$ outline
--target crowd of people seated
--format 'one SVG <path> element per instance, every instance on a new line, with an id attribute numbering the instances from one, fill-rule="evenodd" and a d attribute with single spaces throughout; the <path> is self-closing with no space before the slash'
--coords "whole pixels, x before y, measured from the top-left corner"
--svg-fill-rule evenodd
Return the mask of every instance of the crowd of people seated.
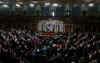
<path id="1" fill-rule="evenodd" d="M 54 35 L 50 36 L 45 36 L 47 37 L 40 36 L 38 32 L 34 32 L 30 29 L 22 28 L 24 29 L 20 28 L 9 28 L 8 30 L 2 29 L 0 29 L 0 62 L 3 63 L 11 62 L 14 63 L 33 63 L 41 61 L 40 63 L 50 63 L 48 62 L 53 63 L 98 63 L 100 62 L 99 58 L 100 60 L 100 42 L 98 34 L 94 32 L 69 32 L 67 33 Z M 38 59 L 40 61 L 38 61 L 34 59 Z M 45 58 L 42 58 L 43 57 Z"/>

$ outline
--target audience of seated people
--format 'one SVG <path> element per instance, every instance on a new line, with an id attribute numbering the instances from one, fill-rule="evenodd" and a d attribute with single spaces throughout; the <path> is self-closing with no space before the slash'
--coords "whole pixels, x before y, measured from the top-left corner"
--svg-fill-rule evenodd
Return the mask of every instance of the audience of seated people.
<path id="1" fill-rule="evenodd" d="M 32 63 L 38 63 L 36 62 L 43 63 L 98 63 L 100 62 L 99 58 L 100 60 L 100 42 L 99 38 L 98 38 L 96 33 L 92 32 L 83 32 L 85 33 L 79 32 L 70 32 L 62 34 L 62 36 L 58 35 L 57 36 L 53 35 L 53 36 L 44 37 L 40 36 L 38 32 L 34 32 L 30 29 L 25 28 L 21 29 L 23 28 L 10 28 L 6 30 L 1 28 L 0 31 L 0 59 L 1 63 L 11 62 L 14 63 L 29 63 L 27 62 Z M 38 61 L 36 60 L 37 58 L 38 60 Z M 45 58 L 42 58 L 43 57 Z M 42 62 L 39 62 L 40 61 Z"/>

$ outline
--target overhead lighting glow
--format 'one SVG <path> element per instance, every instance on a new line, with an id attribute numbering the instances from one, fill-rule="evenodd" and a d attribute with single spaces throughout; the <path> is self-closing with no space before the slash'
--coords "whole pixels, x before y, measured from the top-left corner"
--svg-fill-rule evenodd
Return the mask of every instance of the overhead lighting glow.
<path id="1" fill-rule="evenodd" d="M 2 1 L 0 1 L 0 4 L 5 3 Z"/>
<path id="2" fill-rule="evenodd" d="M 56 7 L 60 4 L 55 3 L 51 5 L 54 7 Z"/>
<path id="3" fill-rule="evenodd" d="M 17 6 L 18 8 L 22 6 L 20 4 L 16 4 L 16 8 Z"/>
<path id="4" fill-rule="evenodd" d="M 30 7 L 34 7 L 35 5 L 31 3 L 32 4 L 29 4 Z"/>
<path id="5" fill-rule="evenodd" d="M 91 3 L 87 6 L 92 7 L 94 6 L 94 3 Z"/>
<path id="6" fill-rule="evenodd" d="M 38 3 L 38 1 L 32 1 L 32 3 Z"/>
<path id="7" fill-rule="evenodd" d="M 19 4 L 23 4 L 23 2 L 18 2 Z"/>
<path id="8" fill-rule="evenodd" d="M 46 5 L 44 6 L 49 6 L 51 4 L 48 2 L 44 4 Z"/>
<path id="9" fill-rule="evenodd" d="M 2 5 L 2 7 L 6 8 L 10 7 L 6 4 Z"/>

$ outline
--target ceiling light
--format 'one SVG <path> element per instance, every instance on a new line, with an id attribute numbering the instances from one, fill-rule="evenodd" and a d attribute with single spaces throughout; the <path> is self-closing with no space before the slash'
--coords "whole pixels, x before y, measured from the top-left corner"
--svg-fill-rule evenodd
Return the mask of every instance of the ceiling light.
<path id="1" fill-rule="evenodd" d="M 48 2 L 44 4 L 46 5 L 44 6 L 49 6 L 51 4 Z"/>
<path id="2" fill-rule="evenodd" d="M 18 2 L 19 4 L 23 4 L 23 2 Z"/>
<path id="3" fill-rule="evenodd" d="M 2 1 L 0 1 L 0 4 L 5 3 Z"/>
<path id="4" fill-rule="evenodd" d="M 32 4 L 29 4 L 30 7 L 34 7 L 35 5 L 31 3 Z"/>
<path id="5" fill-rule="evenodd" d="M 92 7 L 94 6 L 94 3 L 91 3 L 87 6 Z"/>
<path id="6" fill-rule="evenodd" d="M 2 7 L 6 8 L 10 7 L 6 4 L 2 5 Z"/>
<path id="7" fill-rule="evenodd" d="M 32 3 L 38 3 L 38 1 L 32 1 Z"/>
<path id="8" fill-rule="evenodd" d="M 18 8 L 22 6 L 20 4 L 16 4 L 16 8 L 17 6 Z"/>
<path id="9" fill-rule="evenodd" d="M 51 5 L 54 7 L 56 7 L 60 4 L 55 3 Z"/>

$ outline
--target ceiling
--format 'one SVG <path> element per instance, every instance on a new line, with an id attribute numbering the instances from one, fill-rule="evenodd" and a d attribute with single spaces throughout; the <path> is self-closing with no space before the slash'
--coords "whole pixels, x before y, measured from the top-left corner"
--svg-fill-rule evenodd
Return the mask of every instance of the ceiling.
<path id="1" fill-rule="evenodd" d="M 84 3 L 92 2 L 96 2 L 96 3 L 100 2 L 100 0 L 0 0 L 1 1 L 19 1 L 26 2 L 35 1 L 44 2 L 48 1 L 49 2 L 54 2 L 63 3 L 61 4 L 66 3 L 69 1 L 71 3 L 81 3 L 86 2 Z"/>
<path id="2" fill-rule="evenodd" d="M 94 2 L 98 1 L 97 2 L 100 0 L 15 0 L 17 1 L 21 1 L 25 2 L 32 1 L 45 1 L 54 2 L 58 2 L 65 3 L 69 1 L 69 2 L 74 3 L 74 2 L 77 3 L 83 2 L 87 2 L 96 1 Z"/>

